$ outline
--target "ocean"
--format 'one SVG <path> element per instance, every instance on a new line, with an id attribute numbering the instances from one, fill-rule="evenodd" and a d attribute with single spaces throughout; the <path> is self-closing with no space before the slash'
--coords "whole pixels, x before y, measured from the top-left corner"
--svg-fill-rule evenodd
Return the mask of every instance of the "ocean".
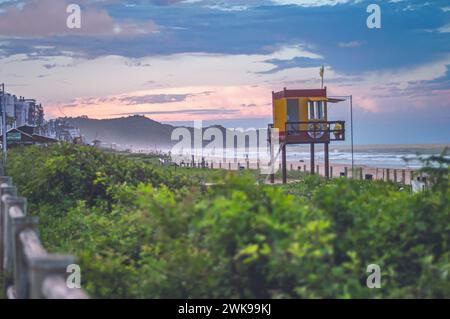
<path id="1" fill-rule="evenodd" d="M 380 168 L 394 168 L 415 169 L 420 168 L 424 165 L 420 160 L 421 157 L 428 157 L 432 155 L 440 155 L 447 146 L 448 150 L 446 157 L 450 159 L 450 144 L 444 145 L 440 144 L 438 145 L 356 145 L 354 148 L 354 161 L 356 165 Z M 330 163 L 335 164 L 351 164 L 351 150 L 350 146 L 344 145 L 342 146 L 330 146 Z M 297 146 L 293 145 L 288 147 L 287 157 L 288 161 L 302 161 L 309 162 L 309 148 L 304 146 Z M 320 162 L 324 160 L 323 146 L 316 145 L 316 161 Z"/>
<path id="2" fill-rule="evenodd" d="M 425 145 L 355 145 L 354 150 L 354 162 L 356 166 L 365 166 L 375 168 L 416 169 L 422 168 L 423 164 L 420 158 L 441 154 L 445 148 L 449 149 L 446 157 L 450 159 L 450 144 L 427 144 Z M 348 145 L 336 145 L 330 144 L 330 165 L 351 165 L 351 147 Z M 287 160 L 291 163 L 300 162 L 305 164 L 309 164 L 309 146 L 303 145 L 288 145 L 287 150 Z M 247 158 L 253 162 L 258 158 L 263 162 L 271 160 L 268 152 L 268 148 L 265 147 L 259 150 L 255 149 L 248 150 L 242 149 L 237 151 L 236 157 L 242 162 Z M 207 159 L 212 159 L 216 162 L 222 161 L 224 152 L 220 149 L 216 150 L 211 155 L 211 150 L 204 149 L 203 155 L 201 150 L 192 150 L 190 154 L 196 154 L 196 159 L 199 160 L 203 157 Z M 323 163 L 324 157 L 323 146 L 316 143 L 315 152 L 315 159 L 317 164 Z M 227 160 L 231 160 L 235 158 L 235 152 L 232 150 L 225 150 Z M 139 148 L 132 151 L 147 153 L 153 150 Z M 172 149 L 159 150 L 165 153 L 177 154 Z M 190 161 L 191 155 L 186 156 L 186 161 Z"/>

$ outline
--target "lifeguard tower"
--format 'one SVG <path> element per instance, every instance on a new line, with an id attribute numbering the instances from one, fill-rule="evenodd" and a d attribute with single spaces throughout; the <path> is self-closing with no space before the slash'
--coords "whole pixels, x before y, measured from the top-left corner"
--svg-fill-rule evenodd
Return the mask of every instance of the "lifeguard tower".
<path id="1" fill-rule="evenodd" d="M 345 121 L 329 121 L 328 108 L 328 103 L 336 103 L 344 101 L 344 99 L 330 98 L 327 97 L 327 91 L 326 87 L 322 89 L 311 89 L 289 90 L 285 88 L 279 92 L 272 92 L 273 108 L 273 124 L 269 124 L 269 140 L 271 152 L 271 162 L 274 163 L 274 159 L 281 151 L 281 155 L 283 183 L 287 183 L 286 160 L 286 146 L 290 144 L 310 144 L 310 168 L 311 174 L 315 174 L 315 164 L 314 160 L 315 144 L 324 144 L 325 176 L 329 179 L 329 144 L 333 141 L 345 141 Z M 279 138 L 280 149 L 276 155 L 270 136 L 275 128 L 279 132 Z M 271 174 L 271 182 L 274 183 L 274 174 Z"/>

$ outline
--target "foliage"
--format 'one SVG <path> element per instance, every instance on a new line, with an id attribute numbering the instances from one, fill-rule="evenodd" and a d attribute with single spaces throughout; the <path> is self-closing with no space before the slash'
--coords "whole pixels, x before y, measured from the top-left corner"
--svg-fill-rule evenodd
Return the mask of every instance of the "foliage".
<path id="1" fill-rule="evenodd" d="M 390 183 L 340 179 L 329 181 L 313 176 L 303 176 L 299 183 L 283 187 L 258 185 L 251 174 L 232 173 L 228 174 L 191 169 L 164 169 L 146 161 L 102 152 L 91 148 L 68 145 L 61 145 L 48 148 L 30 148 L 13 151 L 9 159 L 8 174 L 12 175 L 20 193 L 32 203 L 30 212 L 41 217 L 41 235 L 48 250 L 75 253 L 82 268 L 82 283 L 92 296 L 110 298 L 408 298 L 450 297 L 449 262 L 450 216 L 448 170 L 440 169 L 432 190 L 418 194 Z M 382 268 L 382 289 L 366 288 L 366 266 L 377 263 Z M 202 184 L 207 180 L 215 180 L 217 184 L 206 189 Z"/>

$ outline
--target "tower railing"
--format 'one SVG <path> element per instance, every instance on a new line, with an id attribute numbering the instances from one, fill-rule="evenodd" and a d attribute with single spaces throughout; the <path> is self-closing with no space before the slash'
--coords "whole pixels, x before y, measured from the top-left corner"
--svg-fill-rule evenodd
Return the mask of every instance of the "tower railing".
<path id="1" fill-rule="evenodd" d="M 345 121 L 302 121 L 298 122 L 285 122 L 285 132 L 279 134 L 286 139 L 286 143 L 317 143 L 335 141 L 344 141 L 346 133 L 345 125 Z"/>

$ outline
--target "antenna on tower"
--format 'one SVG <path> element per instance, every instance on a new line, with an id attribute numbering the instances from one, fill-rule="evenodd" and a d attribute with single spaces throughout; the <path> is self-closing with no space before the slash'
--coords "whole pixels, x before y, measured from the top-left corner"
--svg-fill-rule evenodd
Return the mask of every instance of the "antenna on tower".
<path id="1" fill-rule="evenodd" d="M 320 69 L 321 85 L 322 90 L 324 86 L 324 65 L 322 65 Z"/>

